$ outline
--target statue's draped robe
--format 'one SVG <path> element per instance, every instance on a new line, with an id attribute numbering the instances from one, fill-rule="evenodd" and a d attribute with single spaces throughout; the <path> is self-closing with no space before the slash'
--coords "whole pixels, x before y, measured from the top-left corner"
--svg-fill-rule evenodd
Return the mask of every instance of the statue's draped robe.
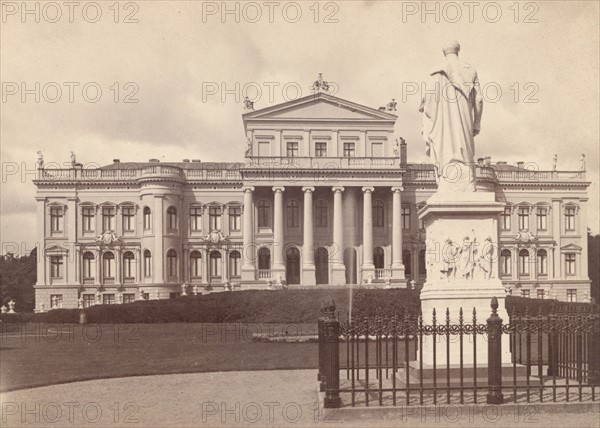
<path id="1" fill-rule="evenodd" d="M 479 131 L 483 104 L 477 74 L 473 67 L 456 59 L 448 59 L 448 63 L 432 72 L 422 97 L 419 111 L 423 112 L 423 135 L 427 148 L 427 153 L 436 168 L 439 177 L 446 164 L 453 162 L 460 162 L 466 164 L 474 164 L 474 130 Z"/>

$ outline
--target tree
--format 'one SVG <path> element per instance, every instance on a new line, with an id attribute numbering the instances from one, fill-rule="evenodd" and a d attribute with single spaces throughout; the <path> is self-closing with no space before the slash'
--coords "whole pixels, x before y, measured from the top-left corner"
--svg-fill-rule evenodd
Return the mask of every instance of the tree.
<path id="1" fill-rule="evenodd" d="M 588 274 L 591 281 L 591 297 L 595 299 L 596 303 L 600 303 L 600 235 L 592 235 L 590 230 L 588 228 Z"/>
<path id="2" fill-rule="evenodd" d="M 22 257 L 16 256 L 12 253 L 9 253 L 4 256 L 0 256 L 0 301 L 1 305 L 6 305 L 11 299 L 15 301 L 17 310 L 24 312 L 32 312 L 35 306 L 35 296 L 33 286 L 36 281 L 37 271 L 36 267 L 37 261 L 37 249 L 33 249 L 30 254 Z"/>

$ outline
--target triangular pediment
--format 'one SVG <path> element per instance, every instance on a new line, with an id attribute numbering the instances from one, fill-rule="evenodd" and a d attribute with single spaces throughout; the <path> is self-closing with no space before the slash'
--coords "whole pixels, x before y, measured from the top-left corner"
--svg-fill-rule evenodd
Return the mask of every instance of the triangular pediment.
<path id="1" fill-rule="evenodd" d="M 571 243 L 567 245 L 561 247 L 561 250 L 566 251 L 572 250 L 570 251 L 581 251 L 582 249 L 583 248 L 573 243 Z"/>
<path id="2" fill-rule="evenodd" d="M 323 93 L 319 93 L 273 106 L 258 110 L 249 112 L 243 115 L 244 122 L 255 120 L 311 121 L 326 120 L 355 121 L 359 120 L 370 121 L 387 121 L 394 122 L 398 117 L 387 112 L 374 109 Z"/>

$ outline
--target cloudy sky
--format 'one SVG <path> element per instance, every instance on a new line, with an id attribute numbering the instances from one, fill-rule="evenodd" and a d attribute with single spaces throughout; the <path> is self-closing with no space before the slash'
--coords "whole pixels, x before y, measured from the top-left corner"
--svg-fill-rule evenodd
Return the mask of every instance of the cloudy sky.
<path id="1" fill-rule="evenodd" d="M 30 2 L 30 9 L 39 8 L 39 15 L 22 13 L 21 2 L 3 2 L 1 32 L 1 139 L 2 173 L 1 211 L 2 253 L 14 242 L 29 252 L 35 241 L 35 189 L 32 182 L 37 150 L 42 150 L 46 163 L 66 163 L 72 150 L 83 164 L 106 164 L 116 157 L 123 161 L 201 159 L 207 161 L 241 161 L 243 156 L 242 98 L 246 94 L 255 99 L 257 109 L 310 93 L 309 87 L 319 73 L 335 84 L 336 96 L 376 108 L 395 98 L 398 103 L 397 133 L 408 141 L 411 161 L 427 161 L 420 136 L 419 87 L 434 66 L 444 60 L 440 48 L 448 40 L 456 39 L 462 44 L 461 58 L 476 67 L 486 95 L 481 135 L 476 138 L 477 156 L 491 155 L 493 160 L 526 161 L 550 170 L 554 153 L 558 154 L 558 169 L 578 170 L 580 155 L 586 153 L 590 200 L 590 228 L 598 233 L 599 95 L 598 2 L 521 2 L 479 2 L 471 10 L 462 3 L 427 3 L 431 13 L 425 14 L 420 2 L 284 2 L 277 4 L 228 2 L 225 16 L 221 2 L 150 1 L 121 3 L 117 11 L 112 2 L 77 2 L 74 8 Z"/>

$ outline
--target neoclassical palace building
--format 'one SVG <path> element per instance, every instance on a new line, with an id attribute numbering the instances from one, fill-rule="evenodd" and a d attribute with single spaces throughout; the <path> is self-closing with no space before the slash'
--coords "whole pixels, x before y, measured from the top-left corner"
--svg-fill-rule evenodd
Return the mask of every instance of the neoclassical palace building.
<path id="1" fill-rule="evenodd" d="M 35 288 L 37 310 L 130 302 L 141 299 L 163 299 L 185 294 L 253 288 L 360 284 L 364 286 L 419 286 L 425 281 L 425 231 L 417 213 L 437 188 L 433 166 L 407 162 L 406 142 L 394 135 L 395 114 L 393 104 L 375 110 L 322 92 L 255 111 L 249 102 L 243 120 L 246 136 L 245 163 L 216 163 L 192 159 L 179 162 L 121 162 L 90 169 L 72 160 L 70 168 L 45 168 L 42 157 L 38 160 L 37 199 L 38 242 L 43 243 Z M 498 221 L 498 274 L 509 293 L 538 298 L 551 297 L 563 300 L 587 300 L 590 286 L 587 264 L 587 186 L 584 167 L 577 171 L 533 171 L 522 163 L 511 165 L 485 157 L 473 167 L 478 188 L 496 191 L 496 200 L 507 204 Z"/>

